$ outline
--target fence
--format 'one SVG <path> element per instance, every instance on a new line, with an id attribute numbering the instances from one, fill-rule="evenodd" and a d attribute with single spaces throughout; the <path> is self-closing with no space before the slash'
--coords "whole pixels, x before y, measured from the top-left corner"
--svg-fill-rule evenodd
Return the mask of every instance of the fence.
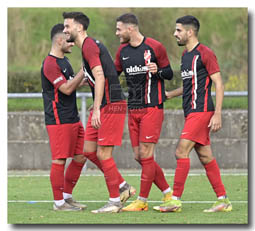
<path id="1" fill-rule="evenodd" d="M 36 168 L 48 169 L 50 161 L 49 156 L 44 154 L 49 152 L 48 138 L 44 129 L 40 129 L 44 126 L 44 118 L 43 113 L 32 112 L 32 114 L 9 112 L 8 117 L 8 169 L 38 169 Z M 226 168 L 246 168 L 247 164 L 247 143 L 248 126 L 247 111 L 238 110 L 233 112 L 233 111 L 224 110 L 222 117 L 225 128 L 216 134 L 212 134 L 212 144 L 221 163 L 221 167 Z M 169 156 L 169 150 L 174 150 L 176 145 L 177 139 L 176 134 L 180 132 L 182 128 L 183 122 L 182 110 L 176 111 L 170 111 L 166 110 L 165 113 L 164 125 L 162 127 L 161 138 L 157 150 L 158 155 L 154 156 L 163 168 L 174 168 L 175 161 L 173 156 Z M 122 155 L 115 155 L 116 161 L 119 167 L 124 169 L 137 168 L 136 163 L 133 159 L 132 152 L 127 126 L 125 126 L 122 145 L 121 147 L 116 147 L 115 152 L 124 154 Z M 77 92 L 77 98 L 81 98 L 81 121 L 86 127 L 86 99 L 92 97 L 91 93 L 85 93 Z M 42 98 L 42 93 L 9 93 L 7 98 Z M 225 92 L 225 96 L 248 96 L 248 92 Z M 191 168 L 199 168 L 200 165 L 195 155 L 192 155 Z M 86 171 L 87 166 L 92 169 L 94 165 L 87 162 L 82 172 Z"/>
<path id="2" fill-rule="evenodd" d="M 81 120 L 84 126 L 86 125 L 86 98 L 91 98 L 93 94 L 89 93 L 81 92 L 77 92 L 76 94 L 77 98 L 81 98 Z M 8 93 L 8 98 L 42 98 L 42 93 Z M 224 94 L 224 96 L 230 96 L 228 97 L 235 96 L 248 96 L 248 92 L 246 91 L 225 91 Z M 212 96 L 215 96 L 215 92 L 212 92 Z M 127 93 L 124 94 L 127 96 Z"/>

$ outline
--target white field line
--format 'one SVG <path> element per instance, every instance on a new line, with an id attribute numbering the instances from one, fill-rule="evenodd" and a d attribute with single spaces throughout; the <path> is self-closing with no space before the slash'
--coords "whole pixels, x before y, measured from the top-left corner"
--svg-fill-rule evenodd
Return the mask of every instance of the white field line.
<path id="1" fill-rule="evenodd" d="M 29 175 L 11 175 L 11 174 L 7 176 L 10 177 L 48 177 L 51 175 L 47 174 L 43 174 Z M 221 176 L 248 176 L 248 173 L 221 173 Z M 102 176 L 103 178 L 103 174 L 82 174 L 81 177 L 99 176 Z M 125 176 L 132 177 L 139 177 L 142 175 L 140 174 L 122 174 L 123 177 L 127 177 Z M 206 176 L 205 173 L 191 173 L 187 176 Z M 174 176 L 174 172 L 173 174 L 163 174 L 166 176 Z"/>
<path id="2" fill-rule="evenodd" d="M 49 200 L 32 201 L 20 200 L 9 200 L 8 203 L 27 203 L 31 204 L 38 203 L 53 203 L 53 201 Z M 213 203 L 216 201 L 182 201 L 182 203 L 191 204 L 204 204 Z M 101 200 L 103 201 L 97 200 L 91 200 L 87 201 L 80 201 L 78 202 L 85 203 L 105 203 L 109 201 L 107 201 Z M 248 201 L 231 201 L 231 203 L 235 203 L 244 204 L 248 203 Z M 162 203 L 162 201 L 148 201 L 148 203 Z M 133 202 L 131 201 L 130 201 L 128 202 Z"/>

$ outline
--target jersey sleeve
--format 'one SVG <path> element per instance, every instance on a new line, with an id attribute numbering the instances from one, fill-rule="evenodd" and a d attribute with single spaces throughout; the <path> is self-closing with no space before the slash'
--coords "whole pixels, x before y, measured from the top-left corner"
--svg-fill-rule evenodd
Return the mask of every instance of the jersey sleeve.
<path id="1" fill-rule="evenodd" d="M 205 66 L 209 75 L 211 75 L 215 73 L 220 72 L 220 70 L 216 56 L 212 50 L 208 48 L 202 53 L 202 57 L 203 63 Z"/>
<path id="2" fill-rule="evenodd" d="M 89 38 L 87 38 L 83 47 L 82 50 L 83 57 L 86 59 L 89 65 L 91 70 L 96 66 L 101 66 L 100 54 L 100 50 L 99 48 L 93 39 Z"/>
<path id="3" fill-rule="evenodd" d="M 50 58 L 46 60 L 44 64 L 44 68 L 43 70 L 46 77 L 51 83 L 54 87 L 58 89 L 63 83 L 67 82 L 67 81 L 62 72 L 60 67 L 57 63 L 55 59 L 50 59 Z"/>
<path id="4" fill-rule="evenodd" d="M 165 48 L 160 42 L 158 46 L 157 45 L 156 53 L 157 61 L 160 68 L 162 68 L 168 66 L 170 63 L 168 58 L 166 49 Z"/>
<path id="5" fill-rule="evenodd" d="M 120 52 L 122 48 L 122 46 L 120 46 L 115 56 L 115 61 L 114 62 L 117 72 L 120 72 L 118 73 L 122 72 L 122 67 L 120 57 L 121 59 L 120 54 Z"/>

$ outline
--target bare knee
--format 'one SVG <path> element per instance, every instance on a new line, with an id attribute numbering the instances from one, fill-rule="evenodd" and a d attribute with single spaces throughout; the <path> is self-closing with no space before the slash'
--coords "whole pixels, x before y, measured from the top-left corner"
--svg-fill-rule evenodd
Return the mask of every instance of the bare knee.
<path id="1" fill-rule="evenodd" d="M 211 147 L 209 146 L 196 145 L 195 148 L 197 154 L 200 161 L 203 165 L 210 163 L 214 158 L 214 157 L 212 153 Z"/>
<path id="2" fill-rule="evenodd" d="M 154 151 L 155 144 L 153 143 L 140 143 L 139 150 L 139 159 L 142 158 L 148 158 L 152 156 Z"/>
<path id="3" fill-rule="evenodd" d="M 177 146 L 175 155 L 176 159 L 178 159 L 189 158 L 189 154 L 192 149 L 195 145 L 195 142 L 189 140 L 183 139 L 181 139 L 178 144 Z"/>
<path id="4" fill-rule="evenodd" d="M 133 147 L 134 156 L 134 160 L 137 160 L 135 161 L 140 162 L 139 151 L 139 146 L 135 146 L 137 147 Z"/>
<path id="5" fill-rule="evenodd" d="M 83 152 L 96 152 L 97 150 L 97 143 L 93 141 L 85 141 L 84 143 Z"/>
<path id="6" fill-rule="evenodd" d="M 98 146 L 97 152 L 97 156 L 99 160 L 104 160 L 108 159 L 112 157 L 112 153 L 113 149 L 114 146 Z"/>
<path id="7" fill-rule="evenodd" d="M 176 149 L 175 156 L 176 159 L 180 159 L 187 158 L 189 157 L 189 153 L 187 153 L 185 149 L 182 147 L 178 146 Z"/>
<path id="8" fill-rule="evenodd" d="M 65 165 L 66 161 L 66 159 L 54 159 L 56 160 L 52 160 L 52 163 L 61 165 Z"/>
<path id="9" fill-rule="evenodd" d="M 211 162 L 214 158 L 211 154 L 210 156 L 199 156 L 199 159 L 202 164 L 205 165 Z"/>
<path id="10" fill-rule="evenodd" d="M 85 163 L 87 159 L 84 155 L 80 154 L 74 155 L 74 158 L 73 158 L 76 162 L 81 163 Z"/>

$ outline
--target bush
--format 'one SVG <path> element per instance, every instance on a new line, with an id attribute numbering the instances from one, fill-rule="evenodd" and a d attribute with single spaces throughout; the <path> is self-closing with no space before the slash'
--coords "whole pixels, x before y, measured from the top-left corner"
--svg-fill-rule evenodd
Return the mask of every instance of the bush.
<path id="1" fill-rule="evenodd" d="M 41 84 L 41 77 L 40 72 L 30 72 L 26 71 L 18 72 L 10 72 L 9 70 L 8 75 L 8 92 L 11 93 L 16 93 L 35 92 L 40 92 L 42 91 Z"/>
<path id="2" fill-rule="evenodd" d="M 40 72 L 24 71 L 20 72 L 10 71 L 8 73 L 8 93 L 33 93 L 42 92 L 41 81 L 41 74 Z M 90 88 L 87 86 L 84 87 L 80 88 L 77 90 L 80 92 L 90 92 Z"/>

